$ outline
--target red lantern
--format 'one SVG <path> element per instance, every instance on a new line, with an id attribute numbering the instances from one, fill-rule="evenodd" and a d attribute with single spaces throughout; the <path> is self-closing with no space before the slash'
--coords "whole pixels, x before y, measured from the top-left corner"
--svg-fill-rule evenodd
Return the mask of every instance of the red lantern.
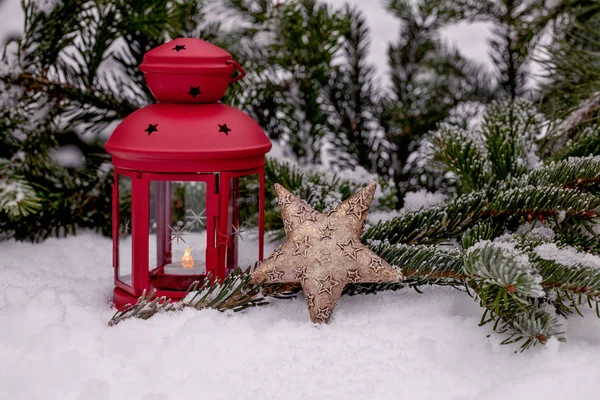
<path id="1" fill-rule="evenodd" d="M 213 277 L 222 278 L 235 267 L 252 265 L 263 258 L 264 178 L 265 154 L 271 149 L 271 144 L 261 127 L 243 112 L 222 103 L 213 103 L 222 97 L 229 83 L 240 79 L 245 73 L 226 51 L 199 39 L 176 39 L 147 52 L 141 67 L 151 91 L 159 103 L 142 108 L 124 119 L 106 143 L 106 149 L 112 156 L 115 172 L 113 195 L 113 264 L 115 271 L 114 304 L 119 308 L 128 303 L 134 303 L 144 290 L 157 288 L 157 295 L 180 299 L 193 281 L 203 280 L 209 272 Z"/>

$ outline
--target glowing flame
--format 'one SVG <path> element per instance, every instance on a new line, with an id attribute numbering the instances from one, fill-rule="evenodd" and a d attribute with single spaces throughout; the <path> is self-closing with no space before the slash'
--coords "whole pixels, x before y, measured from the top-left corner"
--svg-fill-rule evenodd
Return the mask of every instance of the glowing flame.
<path id="1" fill-rule="evenodd" d="M 191 247 L 188 247 L 188 248 L 185 252 L 181 260 L 183 268 L 192 268 L 194 264 L 194 261 L 190 253 L 191 249 Z"/>

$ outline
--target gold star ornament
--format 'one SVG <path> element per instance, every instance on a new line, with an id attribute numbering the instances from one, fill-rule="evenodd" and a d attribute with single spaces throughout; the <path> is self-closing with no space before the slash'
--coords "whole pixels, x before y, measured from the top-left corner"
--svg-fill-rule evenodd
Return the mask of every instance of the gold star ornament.
<path id="1" fill-rule="evenodd" d="M 326 214 L 319 213 L 280 185 L 275 183 L 275 190 L 277 194 L 286 233 L 287 241 L 273 252 L 252 274 L 252 281 L 270 284 L 287 283 L 296 283 L 301 285 L 306 298 L 311 320 L 315 322 L 325 323 L 329 322 L 334 308 L 345 286 L 350 283 L 385 282 L 401 281 L 401 273 L 360 242 L 360 238 L 365 225 L 369 206 L 373 199 L 377 185 L 373 183 L 353 195 Z"/>

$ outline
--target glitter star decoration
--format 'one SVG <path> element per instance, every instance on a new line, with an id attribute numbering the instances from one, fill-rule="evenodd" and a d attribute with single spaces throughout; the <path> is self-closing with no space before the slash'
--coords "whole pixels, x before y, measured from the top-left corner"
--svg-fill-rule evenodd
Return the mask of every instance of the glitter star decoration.
<path id="1" fill-rule="evenodd" d="M 282 245 L 252 273 L 252 282 L 278 283 L 294 283 L 301 284 L 306 300 L 312 322 L 328 323 L 334 308 L 346 284 L 374 282 L 392 282 L 401 280 L 401 273 L 360 242 L 369 207 L 376 189 L 374 182 L 353 195 L 326 214 L 320 213 L 279 185 L 274 185 L 277 195 L 286 232 L 287 241 Z"/>
<path id="2" fill-rule="evenodd" d="M 181 226 L 177 225 L 173 227 L 173 226 L 168 225 L 171 234 L 171 238 L 169 242 L 170 243 L 174 242 L 175 240 L 178 245 L 180 241 L 187 244 L 187 243 L 184 238 L 185 235 L 188 235 L 188 232 L 186 230 L 186 226 Z"/>
<path id="3" fill-rule="evenodd" d="M 203 210 L 198 213 L 191 209 L 189 209 L 185 212 L 189 213 L 189 215 L 186 215 L 186 219 L 188 222 L 189 226 L 192 226 L 197 224 L 199 227 L 203 227 L 207 224 L 205 224 L 206 218 L 206 214 L 205 210 Z"/>
<path id="4" fill-rule="evenodd" d="M 238 238 L 243 241 L 244 241 L 244 239 L 243 235 L 246 231 L 245 227 L 246 223 L 244 222 L 238 226 L 232 225 L 232 231 L 231 235 L 233 236 L 233 241 L 235 242 Z"/>

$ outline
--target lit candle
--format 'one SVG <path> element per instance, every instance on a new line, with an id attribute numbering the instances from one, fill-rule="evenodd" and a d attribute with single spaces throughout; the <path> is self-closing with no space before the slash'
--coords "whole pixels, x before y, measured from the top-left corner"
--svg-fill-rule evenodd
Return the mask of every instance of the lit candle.
<path id="1" fill-rule="evenodd" d="M 200 275 L 204 273 L 204 269 L 200 266 L 194 267 L 194 261 L 190 253 L 192 247 L 188 247 L 181 261 L 179 262 L 167 264 L 164 267 L 164 273 L 170 275 Z"/>

